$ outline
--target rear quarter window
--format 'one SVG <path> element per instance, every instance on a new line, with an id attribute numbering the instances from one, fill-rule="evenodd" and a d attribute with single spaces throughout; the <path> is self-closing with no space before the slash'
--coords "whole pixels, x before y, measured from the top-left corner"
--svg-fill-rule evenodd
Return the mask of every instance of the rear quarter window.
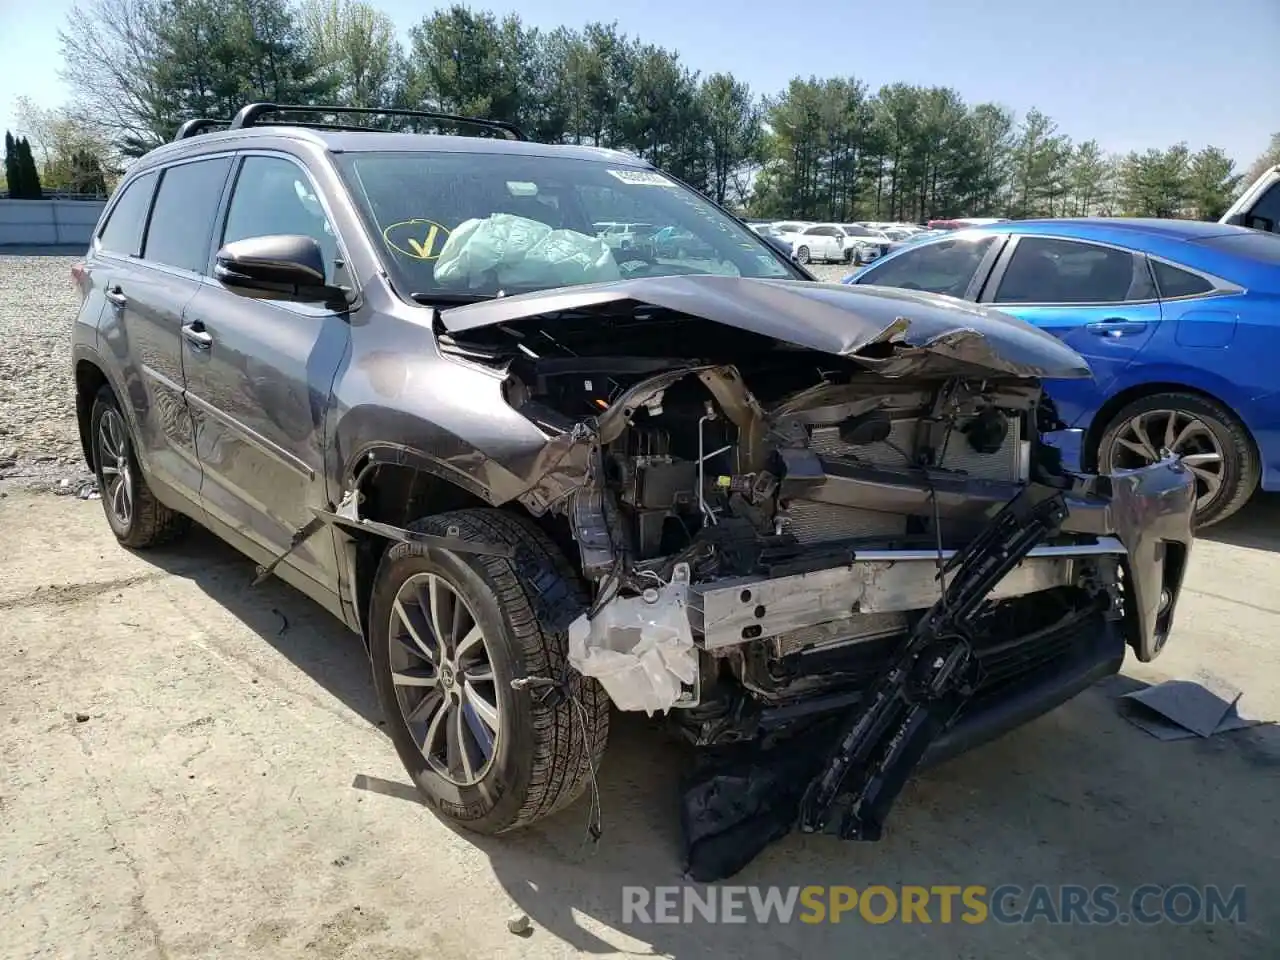
<path id="1" fill-rule="evenodd" d="M 1210 292 L 1213 288 L 1212 283 L 1200 276 L 1158 261 L 1151 261 L 1160 298 L 1167 299 L 1197 295 Z"/>
<path id="2" fill-rule="evenodd" d="M 140 252 L 143 233 L 158 174 L 151 172 L 138 177 L 127 184 L 112 209 L 98 236 L 98 245 L 103 251 L 122 256 L 137 256 Z"/>

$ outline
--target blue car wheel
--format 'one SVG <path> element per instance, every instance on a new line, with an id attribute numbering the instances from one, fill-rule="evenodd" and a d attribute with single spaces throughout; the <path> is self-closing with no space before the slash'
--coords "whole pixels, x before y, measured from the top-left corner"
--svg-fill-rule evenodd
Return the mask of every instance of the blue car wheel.
<path id="1" fill-rule="evenodd" d="M 1098 448 L 1098 467 L 1104 473 L 1144 466 L 1170 453 L 1179 455 L 1195 476 L 1197 489 L 1196 525 L 1201 528 L 1225 519 L 1240 509 L 1256 489 L 1260 476 L 1260 457 L 1246 428 L 1228 409 L 1198 394 L 1169 392 L 1152 395 L 1131 402 L 1119 410 L 1104 429 Z"/>

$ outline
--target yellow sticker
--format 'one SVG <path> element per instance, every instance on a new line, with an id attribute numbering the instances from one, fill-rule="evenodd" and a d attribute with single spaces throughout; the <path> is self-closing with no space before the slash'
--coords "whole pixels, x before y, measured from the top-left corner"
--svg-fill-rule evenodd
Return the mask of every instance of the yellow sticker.
<path id="1" fill-rule="evenodd" d="M 450 231 L 447 227 L 434 221 L 423 219 L 410 219 L 389 225 L 383 231 L 382 235 L 387 247 L 408 258 L 427 261 L 437 258 L 449 237 Z"/>

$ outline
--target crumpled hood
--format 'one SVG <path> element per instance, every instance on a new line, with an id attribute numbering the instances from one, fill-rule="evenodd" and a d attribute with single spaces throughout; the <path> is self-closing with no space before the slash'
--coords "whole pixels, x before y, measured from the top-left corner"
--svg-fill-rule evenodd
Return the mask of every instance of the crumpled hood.
<path id="1" fill-rule="evenodd" d="M 438 314 L 445 329 L 454 334 L 528 318 L 580 310 L 627 301 L 676 311 L 806 348 L 847 357 L 888 377 L 973 374 L 976 368 L 1007 376 L 1078 380 L 1092 376 L 1086 360 L 1055 337 L 1002 312 L 944 296 L 892 288 L 702 275 L 635 279 L 559 288 L 446 309 Z"/>

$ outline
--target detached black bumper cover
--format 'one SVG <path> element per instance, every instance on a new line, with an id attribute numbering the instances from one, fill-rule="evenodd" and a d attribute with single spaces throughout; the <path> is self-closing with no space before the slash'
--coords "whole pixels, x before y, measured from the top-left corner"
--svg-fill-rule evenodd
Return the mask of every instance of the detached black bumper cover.
<path id="1" fill-rule="evenodd" d="M 737 873 L 766 845 L 799 825 L 806 830 L 825 829 L 838 808 L 837 832 L 846 838 L 877 839 L 884 819 L 905 780 L 918 765 L 938 762 L 1035 718 L 1120 668 L 1126 640 L 1142 660 L 1157 656 L 1168 636 L 1192 541 L 1194 478 L 1179 462 L 1172 460 L 1108 477 L 1079 477 L 1068 491 L 1034 485 L 1004 508 L 984 533 L 954 558 L 952 579 L 944 597 L 921 620 L 899 654 L 861 698 L 841 716 L 818 722 L 798 738 L 766 751 L 750 745 L 724 755 L 697 774 L 683 797 L 682 821 L 688 873 L 706 883 Z M 981 694 L 973 678 L 977 665 L 965 623 L 1006 570 L 1046 538 L 1060 532 L 1117 536 L 1128 550 L 1119 591 L 1121 619 L 1086 618 L 1071 628 L 1073 642 L 1067 655 L 997 691 Z"/>

